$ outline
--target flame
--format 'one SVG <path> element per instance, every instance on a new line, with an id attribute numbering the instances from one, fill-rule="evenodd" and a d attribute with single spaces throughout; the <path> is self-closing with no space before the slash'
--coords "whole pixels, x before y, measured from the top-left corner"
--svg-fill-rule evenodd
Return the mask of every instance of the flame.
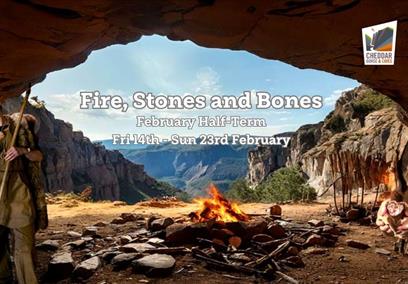
<path id="1" fill-rule="evenodd" d="M 190 215 L 193 221 L 200 222 L 212 220 L 226 222 L 231 222 L 246 221 L 250 219 L 239 207 L 236 203 L 228 201 L 218 190 L 213 184 L 209 184 L 209 192 L 210 198 L 197 198 L 192 201 L 198 204 L 200 209 Z"/>

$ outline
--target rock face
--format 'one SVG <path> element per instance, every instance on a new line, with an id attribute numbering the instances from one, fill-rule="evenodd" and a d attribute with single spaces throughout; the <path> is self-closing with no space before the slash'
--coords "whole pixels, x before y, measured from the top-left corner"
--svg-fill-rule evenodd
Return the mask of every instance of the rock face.
<path id="1" fill-rule="evenodd" d="M 408 148 L 408 127 L 406 113 L 396 107 L 385 108 L 371 113 L 364 117 L 352 107 L 352 101 L 370 90 L 362 86 L 354 90 L 345 93 L 336 104 L 336 109 L 325 121 L 319 131 L 321 136 L 316 146 L 305 152 L 299 157 L 290 157 L 289 164 L 300 164 L 303 170 L 309 177 L 309 183 L 320 191 L 331 185 L 336 178 L 342 176 L 336 184 L 339 188 L 352 189 L 361 188 L 367 190 L 382 183 L 387 184 L 389 189 L 397 189 L 403 191 L 407 190 Z M 345 122 L 336 124 L 338 133 L 332 129 L 334 120 Z M 293 147 L 294 151 L 300 150 Z"/>
<path id="2" fill-rule="evenodd" d="M 266 178 L 269 174 L 278 169 L 285 166 L 289 150 L 288 148 L 284 148 L 278 144 L 273 146 L 258 146 L 253 150 L 248 151 L 248 171 L 247 180 L 251 186 L 256 186 Z M 286 135 L 282 134 L 281 136 L 292 136 L 292 133 L 287 133 Z"/>
<path id="3" fill-rule="evenodd" d="M 44 155 L 42 165 L 47 192 L 80 192 L 90 186 L 92 190 L 93 198 L 99 200 L 116 200 L 121 199 L 131 203 L 141 200 L 149 196 L 158 196 L 167 194 L 156 181 L 145 173 L 143 165 L 135 164 L 124 158 L 122 154 L 117 151 L 108 151 L 104 146 L 93 143 L 79 131 L 74 131 L 71 124 L 55 118 L 53 114 L 43 108 L 39 109 L 29 105 L 26 112 L 33 114 L 37 119 L 39 145 Z M 2 106 L 7 113 L 16 112 L 19 107 L 19 99 L 9 99 Z"/>
<path id="4" fill-rule="evenodd" d="M 363 85 L 355 89 L 344 93 L 338 100 L 334 111 L 328 115 L 324 121 L 316 124 L 302 126 L 292 137 L 287 157 L 287 166 L 300 166 L 302 170 L 309 178 L 309 183 L 317 189 L 320 193 L 342 175 L 336 184 L 339 188 L 352 189 L 362 188 L 367 190 L 381 183 L 387 184 L 390 189 L 398 189 L 402 191 L 407 190 L 408 174 L 408 126 L 406 112 L 395 105 L 375 111 L 369 113 L 365 108 L 359 107 L 354 103 L 365 99 L 369 93 L 378 94 L 368 87 Z M 261 173 L 256 179 L 249 180 L 252 185 L 256 185 L 272 172 L 270 168 L 261 166 L 271 160 L 276 159 L 276 153 L 270 151 L 268 156 L 261 153 L 252 153 L 249 157 L 249 163 L 259 166 L 262 170 L 253 169 Z"/>
<path id="5" fill-rule="evenodd" d="M 405 76 L 408 72 L 407 20 L 408 2 L 375 0 L 369 1 L 348 0 L 336 1 L 255 1 L 251 0 L 233 1 L 206 0 L 142 1 L 116 1 L 112 0 L 90 1 L 68 1 L 32 0 L 20 1 L 7 0 L 1 1 L 0 8 L 2 15 L 0 23 L 0 96 L 15 96 L 21 93 L 28 83 L 43 80 L 48 72 L 75 66 L 83 62 L 92 51 L 114 44 L 123 44 L 138 40 L 143 35 L 160 34 L 174 40 L 191 40 L 201 46 L 245 50 L 265 58 L 280 60 L 301 68 L 311 68 L 323 70 L 336 74 L 351 77 L 372 87 L 393 98 L 404 106 L 408 106 L 408 86 Z M 361 28 L 390 21 L 399 19 L 396 49 L 396 65 L 385 68 L 374 66 L 363 66 Z"/>

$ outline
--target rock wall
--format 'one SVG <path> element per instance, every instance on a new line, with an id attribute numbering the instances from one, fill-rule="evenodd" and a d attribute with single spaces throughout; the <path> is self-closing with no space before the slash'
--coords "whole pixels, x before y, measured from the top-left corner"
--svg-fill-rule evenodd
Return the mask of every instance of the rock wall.
<path id="1" fill-rule="evenodd" d="M 266 146 L 260 145 L 253 149 L 248 152 L 248 160 L 247 158 L 248 166 L 247 181 L 251 187 L 255 187 L 260 183 L 270 174 L 276 170 L 286 165 L 287 159 L 290 154 L 290 147 L 285 148 L 280 145 Z M 296 134 L 292 132 L 287 132 L 276 135 L 278 137 L 291 137 Z"/>
<path id="2" fill-rule="evenodd" d="M 408 166 L 407 162 L 408 156 L 408 126 L 405 122 L 405 114 L 394 108 L 388 108 L 368 114 L 365 119 L 363 128 L 339 133 L 308 151 L 301 158 L 302 170 L 308 175 L 310 184 L 321 191 L 333 183 L 337 177 L 342 177 L 336 184 L 338 188 L 344 188 L 346 192 L 350 189 L 362 188 L 368 190 L 382 183 L 387 184 L 390 189 L 406 190 Z"/>
<path id="3" fill-rule="evenodd" d="M 104 146 L 93 143 L 79 131 L 74 131 L 71 124 L 55 118 L 53 114 L 45 109 L 39 109 L 29 105 L 26 113 L 32 113 L 37 119 L 37 134 L 39 138 L 39 145 L 44 155 L 42 166 L 45 178 L 46 190 L 50 192 L 81 192 L 86 186 L 91 186 L 93 190 L 93 198 L 104 200 L 117 200 L 121 199 L 130 202 L 134 202 L 150 196 L 156 196 L 166 194 L 159 187 L 156 181 L 145 173 L 143 165 L 135 164 L 124 158 L 122 154 L 117 151 L 106 150 Z M 2 106 L 4 111 L 8 113 L 17 111 L 20 104 L 18 99 L 9 99 Z"/>
<path id="4" fill-rule="evenodd" d="M 73 67 L 85 61 L 91 52 L 114 44 L 124 44 L 138 40 L 143 35 L 159 34 L 174 40 L 190 40 L 205 47 L 246 50 L 264 58 L 280 60 L 301 68 L 313 68 L 356 79 L 393 98 L 404 107 L 408 107 L 408 84 L 406 78 L 408 71 L 408 20 L 408 1 L 392 0 L 316 0 L 312 1 L 298 0 L 267 1 L 263 0 L 159 0 L 137 1 L 95 0 L 82 1 L 62 0 L 1 0 L 0 5 L 1 16 L 0 21 L 0 97 L 17 96 L 26 88 L 29 82 L 35 83 L 44 79 L 47 73 L 64 68 Z M 394 66 L 364 66 L 361 28 L 398 19 L 398 30 L 396 44 L 396 59 Z"/>
<path id="5" fill-rule="evenodd" d="M 354 106 L 353 102 L 360 100 L 369 92 L 373 92 L 373 90 L 363 85 L 350 91 L 343 93 L 336 103 L 334 111 L 327 116 L 325 120 L 316 124 L 302 126 L 292 136 L 289 151 L 285 152 L 287 166 L 300 166 L 302 170 L 309 178 L 309 183 L 321 193 L 337 179 L 336 186 L 345 190 L 361 188 L 368 190 L 382 183 L 387 184 L 390 189 L 396 189 L 405 192 L 407 188 L 408 178 L 408 119 L 405 111 L 396 105 L 363 115 L 361 111 Z M 278 168 L 280 164 L 273 164 L 278 167 L 269 167 L 269 160 L 281 159 L 282 153 L 263 149 L 249 154 L 249 172 L 257 172 L 249 176 L 250 185 L 256 185 Z"/>

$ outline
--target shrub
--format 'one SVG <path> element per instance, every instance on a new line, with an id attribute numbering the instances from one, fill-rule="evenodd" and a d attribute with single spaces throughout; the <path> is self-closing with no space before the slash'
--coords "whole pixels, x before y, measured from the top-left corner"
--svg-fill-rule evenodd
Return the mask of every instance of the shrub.
<path id="1" fill-rule="evenodd" d="M 238 179 L 231 184 L 228 190 L 225 194 L 227 198 L 241 201 L 242 202 L 247 202 L 258 201 L 256 194 L 254 189 L 251 189 L 245 179 Z"/>
<path id="2" fill-rule="evenodd" d="M 368 91 L 364 93 L 364 94 L 361 98 L 353 102 L 353 107 L 356 112 L 360 118 L 364 118 L 366 116 L 370 113 L 384 108 L 390 107 L 394 104 L 392 100 L 389 98 L 375 91 Z"/>
<path id="3" fill-rule="evenodd" d="M 263 182 L 254 189 L 250 188 L 244 179 L 237 180 L 232 184 L 226 194 L 226 197 L 244 202 L 265 202 L 269 203 L 274 202 L 297 201 L 311 201 L 316 199 L 317 195 L 315 189 L 308 185 L 305 178 L 302 175 L 299 170 L 293 167 L 283 168 L 276 171 Z"/>
<path id="4" fill-rule="evenodd" d="M 291 167 L 286 168 L 282 168 L 273 173 L 271 176 L 256 188 L 257 194 L 260 201 L 267 202 L 301 201 L 311 201 L 316 199 L 317 195 L 315 189 L 310 186 L 306 183 L 306 179 L 303 177 L 298 169 Z"/>
<path id="5" fill-rule="evenodd" d="M 346 125 L 344 120 L 343 117 L 342 117 L 338 115 L 332 115 L 328 120 L 328 121 L 326 125 L 328 129 L 335 133 L 337 133 L 342 132 L 346 130 Z"/>

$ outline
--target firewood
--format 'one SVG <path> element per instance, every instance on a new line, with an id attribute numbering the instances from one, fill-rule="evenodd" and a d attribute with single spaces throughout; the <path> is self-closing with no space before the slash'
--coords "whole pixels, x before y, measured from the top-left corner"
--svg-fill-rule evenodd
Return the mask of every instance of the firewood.
<path id="1" fill-rule="evenodd" d="M 188 253 L 191 251 L 185 247 L 161 247 L 159 248 L 149 249 L 145 251 L 145 253 L 154 254 L 156 253 L 161 254 L 167 254 L 171 255 L 178 254 L 183 254 Z"/>
<path id="2" fill-rule="evenodd" d="M 222 251 L 227 251 L 228 247 L 224 244 L 222 244 L 215 242 L 214 241 L 202 238 L 196 238 L 197 242 L 202 245 L 210 246 L 214 247 L 214 249 Z"/>
<path id="3" fill-rule="evenodd" d="M 208 264 L 212 265 L 221 269 L 226 269 L 235 271 L 252 275 L 254 274 L 259 275 L 264 275 L 264 272 L 256 269 L 254 268 L 232 264 L 227 263 L 207 257 L 200 253 L 193 253 L 193 256 L 200 260 L 204 261 Z"/>
<path id="4" fill-rule="evenodd" d="M 277 256 L 282 252 L 289 247 L 290 243 L 290 241 L 286 241 L 278 246 L 276 249 L 269 254 L 259 258 L 257 260 L 247 263 L 246 266 L 262 267 L 263 266 L 271 259 Z"/>
<path id="5" fill-rule="evenodd" d="M 232 246 L 236 248 L 239 248 L 241 246 L 242 240 L 240 237 L 237 236 L 233 236 L 228 239 L 228 243 Z"/>

